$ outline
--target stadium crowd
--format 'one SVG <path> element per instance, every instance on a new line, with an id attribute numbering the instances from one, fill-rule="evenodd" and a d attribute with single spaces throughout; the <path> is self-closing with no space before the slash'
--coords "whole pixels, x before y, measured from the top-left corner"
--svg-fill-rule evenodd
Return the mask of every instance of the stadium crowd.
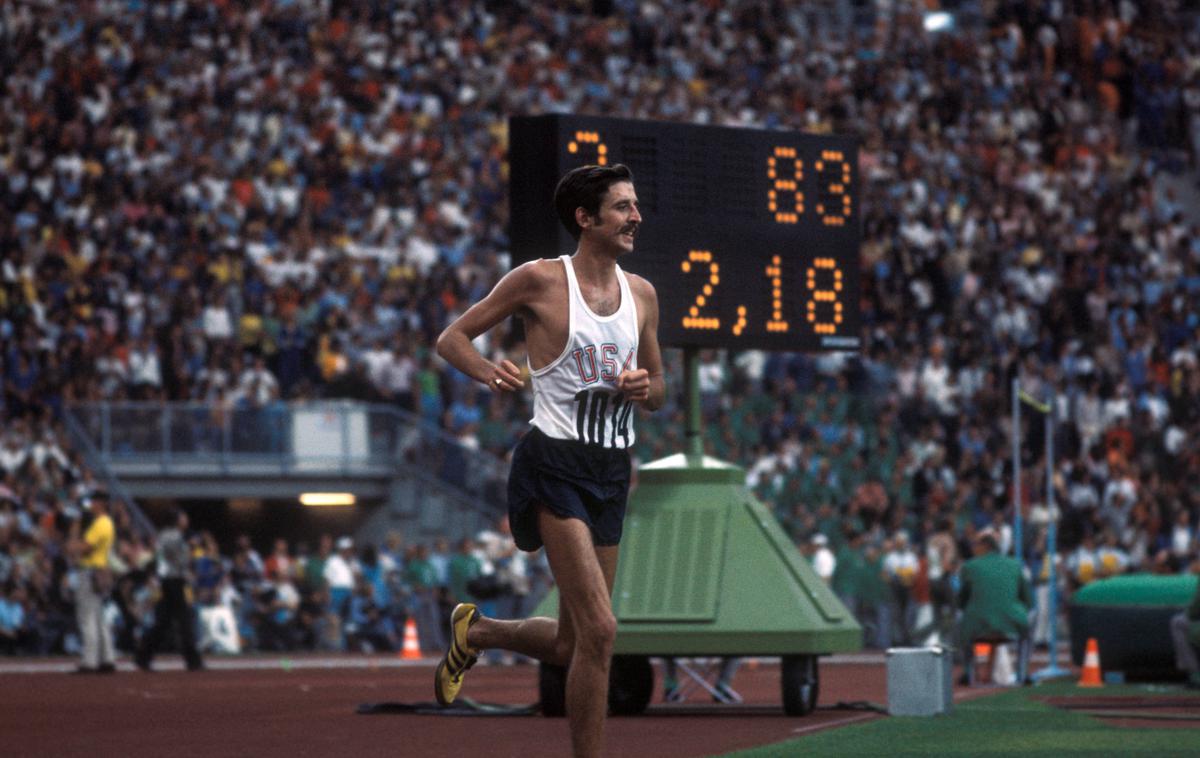
<path id="1" fill-rule="evenodd" d="M 864 339 L 859 356 L 706 352 L 700 377 L 709 452 L 747 467 L 748 481 L 871 628 L 875 645 L 912 637 L 921 605 L 947 606 L 956 568 L 977 530 L 994 524 L 1011 550 L 1011 381 L 1035 399 L 1055 395 L 1054 508 L 1043 498 L 1042 421 L 1030 406 L 1022 439 L 1024 552 L 1035 580 L 1046 581 L 1045 525 L 1059 513 L 1064 574 L 1072 587 L 1118 571 L 1186 571 L 1196 559 L 1200 504 L 1200 229 L 1177 190 L 1200 167 L 1200 27 L 1189 3 L 1084 1 L 967 3 L 983 21 L 934 34 L 921 28 L 923 3 L 875 3 L 868 25 L 839 17 L 834 3 L 730 2 L 324 2 L 297 0 L 17 2 L 0 5 L 0 357 L 3 379 L 0 515 L 0 643 L 40 652 L 62 648 L 70 634 L 69 547 L 76 506 L 95 481 L 61 427 L 64 405 L 100 400 L 198 400 L 226 410 L 328 396 L 394 403 L 481 449 L 503 456 L 530 418 L 528 397 L 488 396 L 432 354 L 433 337 L 507 271 L 506 115 L 561 111 L 851 134 L 860 138 Z M 201 535 L 193 545 L 199 600 L 214 607 L 239 594 L 241 634 L 267 647 L 282 639 L 269 621 L 293 614 L 311 621 L 285 643 L 321 646 L 332 590 L 325 567 L 342 553 L 326 540 L 312 553 L 284 545 L 301 574 L 268 570 L 248 543 L 219 547 Z M 372 545 L 336 587 L 375 601 L 338 605 L 343 645 L 347 623 L 377 648 L 397 645 L 396 618 L 433 606 L 420 553 Z M 677 396 L 656 418 L 642 419 L 637 458 L 647 461 L 682 447 L 683 404 Z M 132 571 L 147 566 L 152 545 L 118 509 L 118 559 Z M 482 349 L 524 363 L 518 330 Z"/>

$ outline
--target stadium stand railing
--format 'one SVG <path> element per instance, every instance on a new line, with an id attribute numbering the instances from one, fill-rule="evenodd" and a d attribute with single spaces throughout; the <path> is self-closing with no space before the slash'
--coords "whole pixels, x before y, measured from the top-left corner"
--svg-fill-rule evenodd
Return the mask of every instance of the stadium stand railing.
<path id="1" fill-rule="evenodd" d="M 139 533 L 149 535 L 154 533 L 153 524 L 138 505 L 133 497 L 100 454 L 75 416 L 69 412 L 64 412 L 63 419 L 66 427 L 89 467 L 102 478 L 108 488 L 111 497 L 124 505 Z"/>
<path id="2" fill-rule="evenodd" d="M 414 415 L 391 406 L 343 401 L 281 403 L 259 407 L 225 407 L 209 403 L 106 402 L 74 405 L 65 411 L 68 427 L 95 466 L 117 483 L 113 489 L 121 493 L 120 476 L 191 477 L 205 475 L 231 478 L 305 475 L 357 478 L 407 479 L 414 484 L 405 489 L 406 510 L 423 525 L 442 519 L 425 511 L 449 509 L 489 521 L 507 473 L 505 461 L 489 453 L 470 448 L 453 436 Z M 413 502 L 430 498 L 431 503 Z"/>

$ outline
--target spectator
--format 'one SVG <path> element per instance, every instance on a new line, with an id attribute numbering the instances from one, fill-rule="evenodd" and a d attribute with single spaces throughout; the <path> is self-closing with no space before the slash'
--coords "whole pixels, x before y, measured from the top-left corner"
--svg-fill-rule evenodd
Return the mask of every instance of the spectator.
<path id="1" fill-rule="evenodd" d="M 223 566 L 217 543 L 211 532 L 205 531 L 198 534 L 193 534 L 189 541 L 192 549 L 193 569 L 195 573 L 195 589 L 200 603 L 230 606 L 237 593 L 233 590 Z"/>
<path id="2" fill-rule="evenodd" d="M 252 366 L 244 370 L 241 374 L 238 381 L 238 392 L 247 399 L 253 407 L 259 408 L 265 406 L 276 396 L 278 389 L 278 383 L 272 372 L 267 368 L 265 358 L 260 355 L 254 357 Z"/>
<path id="3" fill-rule="evenodd" d="M 334 548 L 334 542 L 332 536 L 327 534 L 322 534 L 319 539 L 317 552 L 309 556 L 303 567 L 303 577 L 305 589 L 310 592 L 321 589 L 326 587 L 325 570 L 327 564 L 333 554 Z"/>
<path id="4" fill-rule="evenodd" d="M 173 523 L 158 535 L 157 575 L 160 592 L 160 598 L 154 609 L 154 625 L 140 642 L 135 659 L 137 666 L 144 671 L 152 670 L 152 658 L 173 626 L 177 631 L 180 642 L 179 647 L 189 671 L 203 670 L 203 662 L 197 647 L 195 633 L 196 623 L 190 598 L 190 558 L 187 542 L 188 515 L 181 510 L 174 514 Z"/>
<path id="5" fill-rule="evenodd" d="M 348 535 L 337 539 L 336 550 L 325 562 L 323 570 L 324 585 L 329 591 L 329 610 L 344 620 L 348 612 L 350 599 L 356 583 L 357 566 L 353 556 L 354 542 Z"/>
<path id="6" fill-rule="evenodd" d="M 973 643 L 981 639 L 1006 639 L 1019 641 L 1019 659 L 1018 670 L 1024 674 L 1028 671 L 1029 620 L 1032 598 L 1021 566 L 1016 560 L 999 554 L 996 536 L 987 528 L 976 534 L 975 556 L 963 565 L 959 603 L 964 613 L 959 628 L 959 645 L 965 657 L 964 666 L 972 665 Z"/>
<path id="7" fill-rule="evenodd" d="M 469 584 L 481 575 L 481 563 L 474 555 L 474 541 L 469 538 L 463 538 L 459 543 L 459 548 L 450 561 L 448 570 L 449 580 L 449 593 L 451 603 L 469 602 L 475 599 L 469 591 Z"/>
<path id="8" fill-rule="evenodd" d="M 1096 554 L 1100 576 L 1105 578 L 1122 574 L 1127 571 L 1130 561 L 1128 553 L 1121 546 L 1117 533 L 1111 530 L 1105 532 L 1102 537 L 1102 545 L 1097 549 Z"/>
<path id="9" fill-rule="evenodd" d="M 835 570 L 832 576 L 831 586 L 842 602 L 857 618 L 862 619 L 869 610 L 864 594 L 865 573 L 869 570 L 863 552 L 864 534 L 849 532 L 835 559 Z"/>
<path id="10" fill-rule="evenodd" d="M 378 651 L 391 652 L 397 649 L 400 641 L 396 630 L 384 610 L 375 600 L 374 585 L 361 575 L 357 577 L 354 591 L 349 603 L 345 627 L 348 648 L 368 653 Z"/>
<path id="11" fill-rule="evenodd" d="M 891 549 L 883 556 L 883 567 L 896 611 L 895 623 L 899 633 L 900 644 L 911 645 L 911 632 L 915 619 L 916 608 L 913 597 L 913 588 L 918 575 L 919 565 L 917 555 L 911 548 L 907 533 L 902 530 L 896 532 L 892 539 Z"/>
<path id="12" fill-rule="evenodd" d="M 266 560 L 264 564 L 264 571 L 269 580 L 277 580 L 281 577 L 290 578 L 298 574 L 297 567 L 300 562 L 290 556 L 287 539 L 277 538 L 274 542 L 272 553 Z"/>
<path id="13" fill-rule="evenodd" d="M 398 531 L 389 531 L 385 537 L 384 543 L 379 552 L 381 567 L 386 573 L 403 572 L 404 568 L 404 541 L 403 534 Z"/>
<path id="14" fill-rule="evenodd" d="M 298 615 L 301 602 L 301 598 L 292 578 L 286 571 L 268 569 L 270 585 L 260 596 L 260 626 L 258 632 L 260 643 L 260 649 L 274 651 L 289 651 L 294 649 L 300 636 L 305 631 Z"/>
<path id="15" fill-rule="evenodd" d="M 115 585 L 109 558 L 115 538 L 115 527 L 109 513 L 108 492 L 97 490 L 89 494 L 82 507 L 90 514 L 89 524 L 79 527 L 75 548 L 78 569 L 74 586 L 77 620 L 82 640 L 81 661 L 77 671 L 81 673 L 115 673 L 115 651 L 111 626 L 104 612 L 104 604 Z"/>
<path id="16" fill-rule="evenodd" d="M 254 549 L 248 534 L 241 533 L 236 538 L 234 558 L 244 576 L 243 582 L 249 583 L 257 583 L 262 581 L 265 575 L 265 565 L 258 551 Z"/>
<path id="17" fill-rule="evenodd" d="M 485 530 L 477 536 L 477 544 L 481 547 L 486 562 L 493 566 L 498 595 L 493 599 L 482 598 L 484 604 L 491 603 L 492 617 L 503 619 L 525 618 L 532 609 L 526 606 L 531 587 L 527 553 L 517 549 L 507 514 L 502 514 L 496 521 L 496 528 Z M 529 660 L 524 656 L 514 655 L 512 660 L 524 663 Z"/>
<path id="18" fill-rule="evenodd" d="M 382 393 L 400 409 L 409 412 L 415 412 L 414 378 L 417 370 L 417 366 L 407 341 L 398 337 L 396 348 L 390 352 L 388 362 L 383 366 L 382 385 Z"/>
<path id="19" fill-rule="evenodd" d="M 1173 616 L 1170 623 L 1170 628 L 1178 669 L 1187 675 L 1187 686 L 1194 689 L 1200 689 L 1200 635 L 1200 583 L 1198 583 L 1196 592 L 1188 608 L 1184 611 Z M 1198 567 L 1193 564 L 1193 570 Z"/>
<path id="20" fill-rule="evenodd" d="M 445 646 L 442 620 L 438 595 L 436 572 L 430 560 L 430 551 L 426 544 L 411 546 L 406 557 L 406 581 L 413 593 L 411 609 L 412 615 L 416 620 L 420 642 L 423 651 L 441 651 Z"/>
<path id="21" fill-rule="evenodd" d="M 836 567 L 836 559 L 828 546 L 828 539 L 825 534 L 817 532 L 811 536 L 808 543 L 808 556 L 818 577 L 824 581 L 827 585 L 831 583 Z"/>
<path id="22" fill-rule="evenodd" d="M 1095 546 L 1095 539 L 1089 531 L 1084 536 L 1080 544 L 1068 557 L 1066 564 L 1074 589 L 1087 585 L 1099 577 L 1100 566 Z"/>
<path id="23" fill-rule="evenodd" d="M 1169 549 L 1170 557 L 1179 564 L 1183 564 L 1188 556 L 1192 554 L 1193 549 L 1196 539 L 1191 523 L 1191 514 L 1188 509 L 1180 508 L 1175 514 L 1175 522 L 1170 532 Z"/>
<path id="24" fill-rule="evenodd" d="M 391 588 L 384 565 L 377 547 L 369 544 L 363 547 L 360 553 L 359 560 L 360 576 L 371 588 L 370 599 L 372 604 L 385 612 L 391 604 Z"/>
<path id="25" fill-rule="evenodd" d="M 897 622 L 897 613 L 887 575 L 883 565 L 883 551 L 890 549 L 890 541 L 885 541 L 882 546 L 871 542 L 866 543 L 863 553 L 864 569 L 861 576 L 860 593 L 860 601 L 869 610 L 864 615 L 865 620 L 874 630 L 873 648 L 885 650 L 892 646 L 895 637 Z"/>
<path id="26" fill-rule="evenodd" d="M 449 541 L 444 537 L 436 537 L 433 542 L 433 547 L 429 554 L 429 562 L 433 569 L 435 580 L 435 585 L 440 589 L 447 588 L 449 581 L 449 567 L 451 556 L 449 549 Z"/>
<path id="27" fill-rule="evenodd" d="M 25 652 L 29 646 L 29 631 L 25 611 L 23 592 L 19 587 L 7 585 L 0 592 L 0 652 L 11 655 Z"/>

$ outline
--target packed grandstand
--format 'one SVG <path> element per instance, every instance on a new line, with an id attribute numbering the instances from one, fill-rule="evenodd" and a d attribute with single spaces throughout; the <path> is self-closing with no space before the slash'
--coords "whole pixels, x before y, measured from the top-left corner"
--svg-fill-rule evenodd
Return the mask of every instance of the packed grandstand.
<path id="1" fill-rule="evenodd" d="M 0 3 L 0 358 L 4 383 L 0 469 L 0 651 L 44 654 L 76 651 L 67 537 L 97 479 L 61 422 L 66 407 L 104 400 L 195 400 L 230 409 L 329 397 L 395 404 L 474 447 L 503 456 L 528 425 L 529 398 L 483 392 L 433 354 L 436 334 L 508 271 L 506 121 L 508 115 L 567 112 L 854 135 L 861 141 L 863 350 L 855 355 L 706 351 L 699 371 L 708 452 L 746 467 L 748 483 L 808 554 L 830 543 L 829 579 L 882 647 L 918 636 L 916 607 L 948 603 L 938 586 L 949 581 L 977 529 L 995 524 L 1012 544 L 1011 386 L 1013 378 L 1035 399 L 1054 393 L 1056 514 L 1045 507 L 1041 421 L 1028 421 L 1023 450 L 1024 556 L 1036 583 L 1046 584 L 1045 527 L 1059 513 L 1063 590 L 1121 571 L 1186 572 L 1198 558 L 1200 505 L 1200 226 L 1194 184 L 1200 159 L 1200 27 L 1194 2 L 942 3 L 961 11 L 957 27 L 926 31 L 922 3 L 818 3 L 744 2 L 347 2 L 294 0 L 17 2 Z M 467 578 L 510 560 L 492 537 L 464 546 L 406 544 L 401 535 L 354 547 L 352 601 L 331 605 L 328 581 L 336 534 L 300 544 L 223 544 L 200 532 L 191 538 L 200 611 L 232 620 L 240 649 L 394 649 L 416 605 L 465 599 Z M 128 647 L 150 607 L 151 538 L 118 506 L 118 564 L 127 575 L 111 611 Z M 642 420 L 636 457 L 647 462 L 681 448 L 684 404 L 674 385 L 665 411 Z M 525 365 L 519 331 L 482 347 Z"/>

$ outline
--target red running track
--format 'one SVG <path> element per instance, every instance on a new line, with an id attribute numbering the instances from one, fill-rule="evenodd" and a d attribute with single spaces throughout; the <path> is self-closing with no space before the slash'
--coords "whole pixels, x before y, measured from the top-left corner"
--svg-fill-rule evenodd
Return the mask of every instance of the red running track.
<path id="1" fill-rule="evenodd" d="M 110 676 L 79 676 L 62 673 L 11 673 L 0 675 L 0 732 L 5 756 L 277 756 L 291 758 L 299 756 L 557 756 L 570 754 L 566 721 L 541 717 L 455 717 L 412 715 L 357 715 L 354 709 L 363 702 L 432 700 L 432 661 L 406 667 L 362 665 L 361 659 L 346 658 L 346 668 L 306 668 L 302 658 L 287 669 L 264 660 L 260 670 L 219 667 L 195 674 L 178 671 L 147 673 L 125 670 Z M 713 705 L 694 698 L 690 703 L 664 704 L 656 682 L 655 700 L 644 716 L 610 718 L 607 734 L 608 756 L 708 756 L 773 743 L 818 730 L 879 717 L 868 712 L 825 709 L 841 701 L 886 702 L 886 676 L 883 664 L 822 664 L 820 706 L 810 717 L 794 718 L 781 714 L 778 664 L 766 663 L 756 667 L 743 666 L 733 684 L 747 702 L 739 706 Z M 479 667 L 470 672 L 463 694 L 481 702 L 527 704 L 537 699 L 537 667 Z"/>

